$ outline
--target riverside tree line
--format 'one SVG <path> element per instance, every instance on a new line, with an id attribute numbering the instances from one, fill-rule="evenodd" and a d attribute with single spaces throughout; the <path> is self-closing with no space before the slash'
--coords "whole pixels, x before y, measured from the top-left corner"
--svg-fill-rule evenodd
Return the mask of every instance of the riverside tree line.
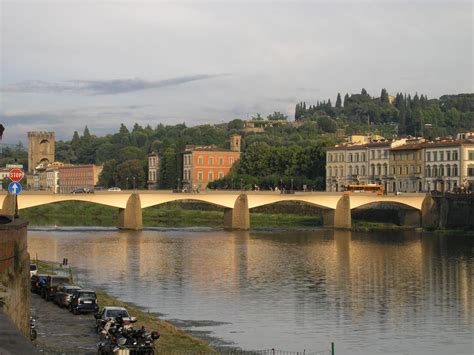
<path id="1" fill-rule="evenodd" d="M 172 189 L 177 187 L 178 180 L 182 175 L 182 152 L 186 144 L 203 145 L 214 144 L 228 148 L 228 137 L 235 132 L 243 136 L 242 154 L 240 160 L 226 177 L 210 184 L 210 188 L 240 188 L 241 184 L 248 188 L 256 186 L 263 189 L 279 187 L 300 189 L 305 185 L 309 188 L 324 189 L 325 177 L 325 148 L 338 142 L 342 134 L 361 133 L 377 133 L 389 138 L 399 135 L 424 135 L 427 139 L 474 129 L 474 94 L 445 95 L 437 99 L 428 99 L 426 95 L 406 95 L 398 92 L 392 102 L 387 91 L 383 88 L 379 97 L 372 97 L 363 88 L 360 94 L 345 94 L 343 98 L 338 93 L 334 106 L 330 100 L 309 104 L 302 102 L 297 104 L 295 110 L 295 120 L 297 124 L 278 125 L 266 128 L 263 133 L 243 132 L 244 120 L 235 119 L 225 124 L 188 127 L 184 124 L 165 126 L 159 123 L 156 127 L 135 125 L 129 129 L 122 123 L 117 133 L 100 137 L 91 134 L 87 126 L 81 135 L 76 131 L 70 141 L 57 141 L 56 146 L 56 159 L 65 163 L 82 164 L 104 164 L 104 169 L 99 184 L 105 187 L 114 186 L 131 189 L 132 177 L 138 189 L 146 187 L 147 173 L 147 154 L 153 151 L 161 155 L 161 168 L 159 182 L 159 189 Z M 4 148 L 0 156 L 1 165 L 16 162 L 27 165 L 27 154 L 20 144 L 16 149 Z M 258 114 L 251 119 L 257 121 L 283 121 L 289 118 L 280 112 L 274 112 L 265 118 Z"/>

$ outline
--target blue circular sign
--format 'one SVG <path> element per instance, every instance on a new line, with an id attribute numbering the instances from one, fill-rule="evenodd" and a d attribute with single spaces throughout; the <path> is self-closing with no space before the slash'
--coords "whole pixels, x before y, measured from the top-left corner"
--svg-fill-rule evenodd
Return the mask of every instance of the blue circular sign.
<path id="1" fill-rule="evenodd" d="M 11 182 L 8 187 L 8 190 L 10 194 L 14 194 L 16 195 L 21 193 L 23 188 L 22 189 L 22 185 L 18 182 Z"/>

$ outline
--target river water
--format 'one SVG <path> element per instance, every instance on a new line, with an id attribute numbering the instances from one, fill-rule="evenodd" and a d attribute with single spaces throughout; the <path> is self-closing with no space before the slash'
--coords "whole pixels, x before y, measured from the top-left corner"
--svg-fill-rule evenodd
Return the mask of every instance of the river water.
<path id="1" fill-rule="evenodd" d="M 366 233 L 325 230 L 227 232 L 209 229 L 170 229 L 129 232 L 113 230 L 72 230 L 59 231 L 29 230 L 29 250 L 32 257 L 60 262 L 66 256 L 70 263 L 80 269 L 79 282 L 102 289 L 126 301 L 160 314 L 165 318 L 216 338 L 214 345 L 225 343 L 247 350 L 275 348 L 295 351 L 327 349 L 334 341 L 337 354 L 473 354 L 474 311 L 473 307 L 474 239 L 462 237 L 445 237 L 411 231 Z"/>

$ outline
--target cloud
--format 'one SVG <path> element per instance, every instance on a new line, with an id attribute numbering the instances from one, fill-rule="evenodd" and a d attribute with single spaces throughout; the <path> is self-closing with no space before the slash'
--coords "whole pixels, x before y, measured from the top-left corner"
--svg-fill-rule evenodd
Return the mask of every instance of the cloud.
<path id="1" fill-rule="evenodd" d="M 2 91 L 6 92 L 27 93 L 80 93 L 96 95 L 111 95 L 150 89 L 156 89 L 180 85 L 191 82 L 211 79 L 224 76 L 229 74 L 198 74 L 178 77 L 156 81 L 148 81 L 136 78 L 132 79 L 98 80 L 72 80 L 60 83 L 34 80 L 23 81 L 18 83 L 14 83 L 3 87 Z"/>

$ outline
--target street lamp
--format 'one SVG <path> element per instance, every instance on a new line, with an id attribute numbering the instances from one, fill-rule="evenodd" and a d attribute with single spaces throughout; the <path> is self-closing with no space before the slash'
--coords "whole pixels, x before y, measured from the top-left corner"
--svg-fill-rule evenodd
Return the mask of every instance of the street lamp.
<path id="1" fill-rule="evenodd" d="M 235 179 L 231 178 L 231 190 L 234 190 L 234 180 Z"/>
<path id="2" fill-rule="evenodd" d="M 293 188 L 293 178 L 291 178 L 291 193 L 293 194 L 294 193 Z"/>
<path id="3" fill-rule="evenodd" d="M 243 190 L 243 178 L 241 178 L 240 181 L 240 187 L 242 193 Z"/>
<path id="4" fill-rule="evenodd" d="M 178 176 L 178 183 L 177 188 L 178 192 L 181 192 L 180 188 L 180 184 L 181 180 Z"/>
<path id="5" fill-rule="evenodd" d="M 128 180 L 129 182 L 129 177 L 126 177 L 126 188 L 128 191 L 129 185 Z"/>
<path id="6" fill-rule="evenodd" d="M 133 189 L 135 190 L 136 187 L 135 182 L 135 177 L 132 177 L 133 183 Z"/>
<path id="7" fill-rule="evenodd" d="M 282 194 L 283 192 L 283 179 L 280 179 L 280 190 Z"/>

